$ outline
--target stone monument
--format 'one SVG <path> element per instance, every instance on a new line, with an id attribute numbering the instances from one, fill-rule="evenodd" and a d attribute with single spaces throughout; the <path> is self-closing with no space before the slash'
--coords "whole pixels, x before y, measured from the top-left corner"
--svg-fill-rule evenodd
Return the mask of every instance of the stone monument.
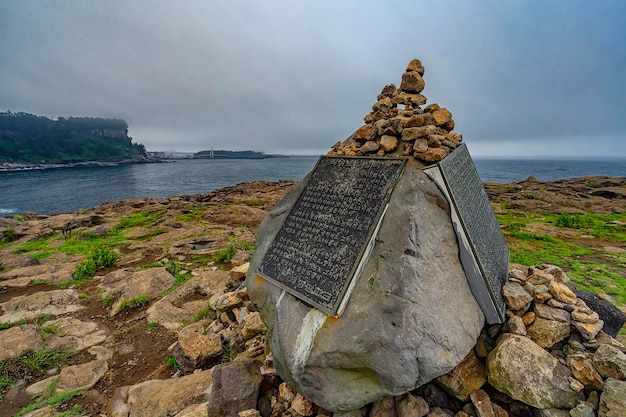
<path id="1" fill-rule="evenodd" d="M 468 220 L 467 212 L 457 210 L 454 200 L 461 189 L 440 188 L 423 170 L 440 162 L 445 172 L 447 156 L 463 155 L 462 137 L 452 131 L 454 124 L 451 113 L 435 104 L 420 108 L 427 100 L 422 94 L 424 69 L 419 60 L 412 60 L 403 76 L 400 89 L 391 84 L 384 88 L 362 126 L 347 139 L 334 145 L 328 156 L 322 157 L 314 169 L 272 209 L 257 231 L 257 248 L 250 265 L 247 282 L 250 299 L 257 305 L 266 324 L 276 369 L 287 383 L 317 404 L 333 412 L 353 410 L 383 397 L 407 392 L 453 369 L 474 346 L 486 318 L 480 307 L 488 306 L 493 292 L 499 293 L 500 277 L 490 279 L 480 275 L 479 290 L 468 284 L 467 262 L 462 262 L 462 252 L 475 250 L 474 243 L 459 246 L 456 235 L 473 237 L 452 220 L 455 214 L 463 221 Z M 475 274 L 482 274 L 481 266 L 489 252 L 475 252 L 471 255 L 478 266 Z M 500 321 L 498 309 L 486 310 L 489 321 Z"/>

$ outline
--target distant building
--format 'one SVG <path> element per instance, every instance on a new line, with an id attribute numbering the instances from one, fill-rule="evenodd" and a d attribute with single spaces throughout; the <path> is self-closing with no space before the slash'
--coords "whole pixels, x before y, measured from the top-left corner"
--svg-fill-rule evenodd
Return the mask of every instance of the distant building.
<path id="1" fill-rule="evenodd" d="M 157 158 L 155 159 L 165 158 L 165 152 L 159 151 L 147 151 L 147 156 L 150 158 Z"/>

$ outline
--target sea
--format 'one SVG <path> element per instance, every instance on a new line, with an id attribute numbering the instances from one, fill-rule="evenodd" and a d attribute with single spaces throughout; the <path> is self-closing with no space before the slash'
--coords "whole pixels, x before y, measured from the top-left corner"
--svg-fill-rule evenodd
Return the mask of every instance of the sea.
<path id="1" fill-rule="evenodd" d="M 172 162 L 104 167 L 82 167 L 0 172 L 0 216 L 29 212 L 48 214 L 73 212 L 109 201 L 147 197 L 169 197 L 179 195 L 202 194 L 221 188 L 244 182 L 259 180 L 275 181 L 282 180 L 301 180 L 314 166 L 319 156 L 294 156 L 290 157 L 250 160 L 200 159 L 177 160 Z M 504 183 L 521 181 L 531 176 L 544 181 L 587 176 L 626 177 L 626 158 L 582 159 L 576 160 L 520 159 L 485 159 L 475 158 L 474 162 L 482 181 Z"/>

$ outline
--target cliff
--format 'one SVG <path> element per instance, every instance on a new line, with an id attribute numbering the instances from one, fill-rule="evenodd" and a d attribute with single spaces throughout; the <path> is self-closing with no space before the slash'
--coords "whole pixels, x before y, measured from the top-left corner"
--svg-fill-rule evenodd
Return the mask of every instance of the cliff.
<path id="1" fill-rule="evenodd" d="M 145 158 L 145 149 L 142 144 L 134 143 L 128 135 L 128 125 L 124 120 L 114 119 L 79 117 L 59 118 L 55 120 L 26 113 L 17 113 L 8 112 L 0 114 L 0 163 L 41 164 L 67 163 L 89 161 L 117 161 L 138 158 Z"/>

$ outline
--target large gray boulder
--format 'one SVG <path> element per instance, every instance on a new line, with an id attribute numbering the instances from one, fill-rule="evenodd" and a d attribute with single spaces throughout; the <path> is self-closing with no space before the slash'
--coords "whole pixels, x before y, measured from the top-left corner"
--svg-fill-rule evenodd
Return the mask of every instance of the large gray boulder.
<path id="1" fill-rule="evenodd" d="M 449 371 L 459 364 L 475 344 L 484 322 L 484 316 L 471 292 L 459 259 L 458 246 L 450 216 L 450 208 L 445 198 L 437 187 L 421 170 L 418 162 L 409 161 L 391 196 L 388 208 L 370 257 L 357 280 L 346 307 L 340 318 L 331 317 L 309 306 L 265 280 L 256 276 L 256 271 L 268 247 L 303 188 L 304 181 L 297 185 L 268 214 L 258 229 L 255 254 L 252 258 L 247 278 L 250 299 L 257 305 L 267 326 L 276 369 L 284 380 L 315 403 L 328 410 L 336 412 L 353 410 L 386 396 L 397 395 L 411 390 Z"/>

